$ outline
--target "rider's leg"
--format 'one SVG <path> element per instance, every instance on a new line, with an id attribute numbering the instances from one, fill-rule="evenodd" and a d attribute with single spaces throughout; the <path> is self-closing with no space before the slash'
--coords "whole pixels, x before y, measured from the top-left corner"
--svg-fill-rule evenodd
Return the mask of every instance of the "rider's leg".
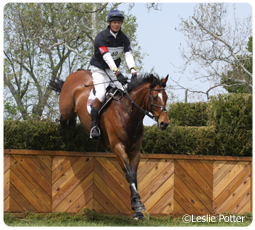
<path id="1" fill-rule="evenodd" d="M 100 113 L 98 113 L 102 105 L 102 104 L 98 98 L 97 97 L 94 101 L 93 105 L 91 109 L 91 129 L 90 134 L 91 138 L 95 138 L 96 139 L 100 137 L 100 129 L 98 128 L 99 114 Z"/>
<path id="2" fill-rule="evenodd" d="M 96 99 L 95 99 L 91 109 L 91 126 L 90 137 L 93 138 L 98 139 L 100 136 L 100 130 L 98 127 L 99 115 L 98 113 L 100 109 L 105 98 L 105 94 L 106 88 L 108 85 L 109 84 L 104 84 L 106 75 L 104 71 L 96 67 L 94 67 L 90 70 L 92 71 L 93 82 L 95 85 L 96 95 Z"/>

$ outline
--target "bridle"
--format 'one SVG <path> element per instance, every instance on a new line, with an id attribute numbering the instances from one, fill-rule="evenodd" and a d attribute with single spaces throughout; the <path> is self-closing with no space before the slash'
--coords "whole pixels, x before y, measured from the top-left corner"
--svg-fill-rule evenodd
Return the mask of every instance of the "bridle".
<path id="1" fill-rule="evenodd" d="M 134 126 L 135 126 L 135 122 L 136 120 L 133 115 L 133 108 L 134 106 L 144 113 L 144 115 L 146 115 L 155 121 L 158 122 L 158 120 L 162 112 L 166 112 L 166 107 L 164 106 L 157 105 L 152 103 L 151 95 L 151 91 L 158 91 L 165 90 L 165 88 L 161 89 L 155 89 L 153 88 L 149 90 L 148 102 L 147 103 L 147 109 L 149 106 L 149 110 L 145 110 L 135 103 L 128 93 L 126 88 L 124 86 L 124 92 L 122 91 L 123 104 L 124 104 L 126 111 L 130 117 L 132 121 Z M 128 98 L 132 105 L 131 108 L 131 114 L 128 110 L 124 97 L 124 93 L 126 94 Z M 132 139 L 133 143 L 136 139 L 136 133 L 143 119 L 141 119 L 135 129 L 135 127 L 134 127 L 133 131 L 133 135 Z M 161 111 L 159 115 L 155 118 L 155 114 L 153 109 L 152 106 L 158 107 L 161 108 Z"/>
<path id="2" fill-rule="evenodd" d="M 163 106 L 157 105 L 152 103 L 151 96 L 151 91 L 158 91 L 165 90 L 165 88 L 161 89 L 150 89 L 149 92 L 149 94 L 147 106 L 149 103 L 150 111 L 152 111 L 152 115 L 153 113 L 152 118 L 150 115 L 149 117 L 157 121 L 158 123 L 158 120 L 162 112 L 166 112 L 167 111 L 165 106 Z M 155 118 L 155 114 L 153 109 L 152 106 L 158 107 L 161 108 L 161 111 L 157 118 Z"/>

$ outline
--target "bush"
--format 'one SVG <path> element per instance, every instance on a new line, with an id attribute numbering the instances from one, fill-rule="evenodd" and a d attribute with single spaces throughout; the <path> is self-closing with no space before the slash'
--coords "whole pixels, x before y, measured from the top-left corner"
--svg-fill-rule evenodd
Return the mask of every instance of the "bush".
<path id="1" fill-rule="evenodd" d="M 208 103 L 204 102 L 192 103 L 185 103 L 177 102 L 179 103 L 171 104 L 170 108 L 167 113 L 171 123 L 172 124 L 179 126 L 206 126 L 208 121 L 207 108 Z"/>
<path id="2" fill-rule="evenodd" d="M 209 127 L 205 127 L 175 126 L 170 126 L 164 131 L 159 130 L 157 127 L 145 127 L 145 136 L 144 136 L 141 148 L 141 153 L 158 153 L 177 154 L 200 155 L 217 155 L 218 153 L 216 143 L 216 138 L 215 129 L 213 126 Z"/>
<path id="3" fill-rule="evenodd" d="M 161 131 L 156 127 L 145 127 L 144 136 L 140 152 L 147 153 L 184 154 L 195 155 L 217 155 L 240 156 L 252 156 L 252 95 L 244 94 L 230 94 L 211 97 L 210 103 L 196 103 L 190 104 L 176 103 L 176 105 L 172 105 L 171 110 L 167 113 L 174 121 L 165 131 Z M 91 152 L 101 152 L 106 151 L 103 145 L 96 141 L 89 138 L 89 134 L 85 131 L 81 125 L 63 128 L 58 123 L 41 121 L 28 120 L 26 121 L 4 121 L 4 149 L 57 150 Z M 208 126 L 200 126 L 206 124 L 207 122 Z"/>
<path id="4" fill-rule="evenodd" d="M 217 138 L 219 142 L 219 153 L 222 155 L 251 155 L 252 151 L 252 94 L 227 94 L 225 95 L 219 95 L 211 98 L 210 102 L 208 105 L 208 124 L 216 127 Z"/>
<path id="5" fill-rule="evenodd" d="M 76 127 L 72 127 L 68 126 L 64 128 L 57 123 L 53 122 L 38 121 L 32 120 L 28 120 L 24 121 L 4 121 L 4 149 L 21 149 L 44 150 L 54 150 L 77 151 L 81 151 L 85 152 L 92 151 L 97 151 L 102 152 L 106 150 L 103 145 L 96 141 L 89 138 L 89 134 L 85 131 L 81 125 L 79 125 Z"/>

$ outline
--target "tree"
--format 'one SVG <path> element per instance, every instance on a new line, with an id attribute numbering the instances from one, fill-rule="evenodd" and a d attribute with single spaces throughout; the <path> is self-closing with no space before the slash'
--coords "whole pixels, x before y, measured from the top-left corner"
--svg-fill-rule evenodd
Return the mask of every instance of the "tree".
<path id="1" fill-rule="evenodd" d="M 252 78 L 246 73 L 240 72 L 237 71 L 241 70 L 242 72 L 242 69 L 238 68 L 234 68 L 234 70 L 230 71 L 227 72 L 227 76 L 223 73 L 222 75 L 221 84 L 225 84 L 228 85 L 223 87 L 230 93 L 252 93 L 252 88 L 245 85 L 235 86 L 231 86 L 234 85 L 235 85 L 235 81 L 232 80 L 232 78 L 241 80 L 240 76 L 243 77 L 241 76 L 245 75 L 245 78 L 249 80 L 249 82 L 252 82 Z M 251 54 L 246 56 L 246 61 L 244 62 L 243 63 L 244 66 L 251 74 L 252 72 L 252 37 L 250 37 L 246 48 L 248 52 L 250 52 Z M 239 55 L 237 58 L 240 59 Z M 238 63 L 235 64 L 238 65 Z"/>
<path id="2" fill-rule="evenodd" d="M 55 77 L 59 79 L 61 76 L 65 79 L 69 74 L 80 68 L 88 69 L 90 60 L 93 54 L 93 45 L 96 34 L 107 26 L 106 20 L 106 16 L 109 11 L 114 8 L 116 9 L 120 3 L 10 3 L 5 5 L 4 12 L 4 66 L 5 102 L 4 106 L 5 112 L 5 118 L 26 119 L 34 117 L 38 119 L 49 119 L 54 116 L 54 111 L 58 112 L 58 98 L 53 96 L 53 92 L 47 88 L 48 82 Z M 131 40 L 131 45 L 138 68 L 141 68 L 143 57 L 136 40 L 136 29 L 137 27 L 136 18 L 131 15 L 126 15 L 126 19 L 123 25 L 123 30 Z"/>
<path id="3" fill-rule="evenodd" d="M 180 46 L 181 56 L 184 61 L 184 65 L 181 69 L 180 73 L 184 73 L 188 66 L 194 63 L 196 64 L 197 69 L 191 72 L 191 80 L 211 81 L 214 85 L 205 92 L 201 91 L 192 91 L 195 92 L 203 93 L 209 96 L 209 91 L 219 86 L 229 87 L 229 85 L 220 81 L 227 75 L 232 83 L 231 87 L 236 86 L 242 86 L 252 90 L 252 72 L 247 67 L 251 59 L 251 55 L 247 53 L 246 45 L 249 39 L 252 35 L 252 19 L 250 15 L 242 21 L 235 17 L 235 13 L 233 23 L 226 21 L 227 13 L 228 15 L 227 5 L 223 3 L 200 3 L 194 8 L 193 15 L 186 19 L 181 18 L 181 22 L 177 30 L 183 33 L 186 38 L 187 47 L 182 48 Z M 230 70 L 234 74 L 228 75 L 228 74 Z"/>

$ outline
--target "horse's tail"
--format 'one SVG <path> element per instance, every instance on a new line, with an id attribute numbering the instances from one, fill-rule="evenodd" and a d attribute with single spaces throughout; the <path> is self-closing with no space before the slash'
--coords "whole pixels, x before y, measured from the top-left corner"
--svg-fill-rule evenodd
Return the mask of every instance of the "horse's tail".
<path id="1" fill-rule="evenodd" d="M 48 89 L 50 89 L 55 91 L 59 93 L 59 95 L 63 86 L 64 82 L 65 81 L 55 78 L 57 77 L 53 77 L 50 81 L 48 87 Z"/>

